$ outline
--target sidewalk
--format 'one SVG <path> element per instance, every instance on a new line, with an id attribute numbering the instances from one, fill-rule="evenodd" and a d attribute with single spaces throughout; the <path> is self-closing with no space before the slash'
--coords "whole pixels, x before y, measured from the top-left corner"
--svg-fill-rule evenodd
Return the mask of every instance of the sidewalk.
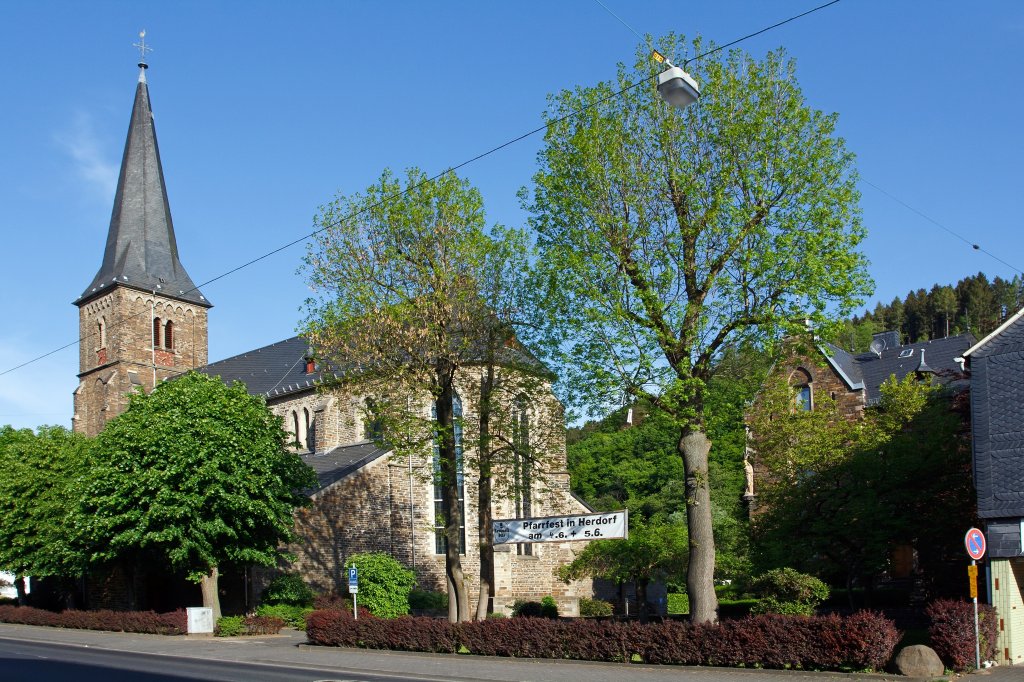
<path id="1" fill-rule="evenodd" d="M 858 680 L 865 682 L 908 679 L 893 675 L 828 673 L 742 669 L 629 665 L 552 660 L 506 658 L 315 647 L 306 645 L 305 633 L 286 629 L 281 635 L 264 637 L 222 638 L 190 636 L 168 636 L 103 632 L 5 624 L 0 624 L 0 638 L 103 649 L 122 652 L 302 668 L 328 669 L 356 675 L 360 672 L 411 676 L 422 680 L 485 680 L 499 682 L 521 682 L 525 680 L 546 680 L 554 682 L 619 682 L 626 676 L 633 682 L 695 682 L 700 679 L 718 682 L 782 682 L 781 678 L 802 678 L 807 682 L 825 682 L 829 680 Z M 1023 667 L 999 667 L 977 672 L 970 678 L 975 682 L 1024 682 Z"/>

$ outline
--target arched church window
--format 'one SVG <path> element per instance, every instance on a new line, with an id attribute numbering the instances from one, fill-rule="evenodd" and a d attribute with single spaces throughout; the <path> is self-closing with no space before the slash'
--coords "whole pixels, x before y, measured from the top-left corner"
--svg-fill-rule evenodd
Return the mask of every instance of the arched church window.
<path id="1" fill-rule="evenodd" d="M 466 518 L 463 458 L 462 427 L 463 408 L 461 399 L 457 392 L 453 392 L 452 403 L 453 431 L 456 460 L 458 491 L 458 505 L 461 510 L 460 537 L 459 554 L 466 554 L 466 537 L 465 522 Z M 440 458 L 439 445 L 436 438 L 433 449 L 435 537 L 435 554 L 445 554 L 446 548 L 444 501 L 444 487 L 440 475 Z M 436 403 L 432 408 L 432 416 L 436 421 L 437 415 Z"/>
<path id="2" fill-rule="evenodd" d="M 160 347 L 161 333 L 161 319 L 157 317 L 153 319 L 153 347 L 156 348 Z"/>
<path id="3" fill-rule="evenodd" d="M 532 518 L 532 488 L 533 460 L 530 446 L 529 401 L 526 395 L 521 395 L 516 398 L 512 414 L 513 477 L 515 510 L 516 518 Z M 532 543 L 519 543 L 517 547 L 517 555 L 533 555 Z"/>
<path id="4" fill-rule="evenodd" d="M 303 408 L 304 426 L 305 426 L 304 431 L 305 437 L 304 441 L 305 449 L 311 452 L 315 451 L 315 422 L 311 420 L 311 416 L 308 408 Z"/>
<path id="5" fill-rule="evenodd" d="M 377 403 L 371 398 L 366 398 L 364 402 L 364 408 L 363 435 L 364 439 L 376 443 L 380 443 L 383 439 L 383 422 L 377 411 Z"/>
<path id="6" fill-rule="evenodd" d="M 293 410 L 291 413 L 292 438 L 293 444 L 299 440 L 299 417 L 297 411 Z"/>
<path id="7" fill-rule="evenodd" d="M 174 326 L 172 321 L 168 320 L 164 328 L 164 347 L 169 350 L 173 349 L 173 333 Z"/>

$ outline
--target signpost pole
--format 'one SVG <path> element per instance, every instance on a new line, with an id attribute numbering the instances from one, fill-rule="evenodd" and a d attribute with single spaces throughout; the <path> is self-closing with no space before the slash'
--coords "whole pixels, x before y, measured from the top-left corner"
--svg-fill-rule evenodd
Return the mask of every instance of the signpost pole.
<path id="1" fill-rule="evenodd" d="M 970 563 L 972 568 L 971 575 L 971 587 L 974 616 L 974 628 L 976 656 L 976 669 L 980 671 L 980 644 L 979 629 L 978 602 L 976 582 L 977 569 L 976 562 L 973 558 Z"/>
<path id="2" fill-rule="evenodd" d="M 353 613 L 354 619 L 358 620 L 357 603 L 357 593 L 353 593 Z"/>
<path id="3" fill-rule="evenodd" d="M 965 536 L 965 546 L 968 554 L 971 559 L 971 563 L 968 570 L 970 595 L 973 603 L 974 618 L 975 652 L 976 669 L 980 669 L 981 664 L 980 657 L 980 642 L 978 606 L 977 576 L 978 572 L 977 561 L 984 556 L 986 548 L 986 541 L 983 533 L 978 528 L 970 528 Z"/>

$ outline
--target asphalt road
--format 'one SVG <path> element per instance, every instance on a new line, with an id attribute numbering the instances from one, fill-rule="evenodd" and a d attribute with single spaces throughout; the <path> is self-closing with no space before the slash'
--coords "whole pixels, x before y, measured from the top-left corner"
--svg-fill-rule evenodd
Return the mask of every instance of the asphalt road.
<path id="1" fill-rule="evenodd" d="M 634 665 L 396 652 L 305 646 L 305 633 L 287 630 L 279 636 L 251 638 L 225 638 L 145 635 L 0 624 L 0 682 L 118 682 L 123 681 L 160 682 L 198 681 L 291 682 L 653 682 L 894 682 L 899 676 L 880 674 L 855 674 L 745 669 Z M 1024 682 L 1024 667 L 999 667 L 970 675 L 969 682 Z"/>
<path id="2" fill-rule="evenodd" d="M 58 644 L 0 639 L 0 680 L 7 682 L 177 682 L 187 681 L 230 682 L 236 681 L 301 682 L 327 681 L 336 682 L 437 682 L 437 678 L 426 678 L 403 675 L 377 675 L 337 669 L 300 668 L 293 664 L 259 664 L 123 652 Z"/>

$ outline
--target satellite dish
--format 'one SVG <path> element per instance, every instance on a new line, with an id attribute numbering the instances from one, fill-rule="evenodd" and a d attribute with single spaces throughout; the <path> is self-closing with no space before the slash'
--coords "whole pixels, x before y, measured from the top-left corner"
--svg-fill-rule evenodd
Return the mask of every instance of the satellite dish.
<path id="1" fill-rule="evenodd" d="M 880 359 L 882 352 L 885 348 L 886 344 L 880 339 L 874 339 L 870 344 L 869 348 L 871 352 L 875 353 Z"/>

